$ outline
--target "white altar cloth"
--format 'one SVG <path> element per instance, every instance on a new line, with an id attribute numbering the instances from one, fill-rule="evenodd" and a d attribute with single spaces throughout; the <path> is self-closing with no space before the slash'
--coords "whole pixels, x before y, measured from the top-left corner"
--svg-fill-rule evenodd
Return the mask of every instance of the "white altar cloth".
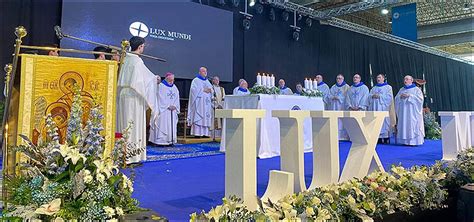
<path id="1" fill-rule="evenodd" d="M 255 94 L 253 95 L 235 96 L 231 95 L 225 97 L 224 105 L 224 109 L 262 109 L 266 110 L 266 117 L 257 121 L 258 126 L 256 130 L 257 136 L 257 152 L 259 158 L 268 158 L 278 156 L 280 155 L 280 132 L 279 119 L 272 117 L 272 110 L 324 110 L 324 104 L 321 97 L 311 97 L 291 95 L 277 95 Z M 312 152 L 312 130 L 311 119 L 307 118 L 304 122 L 304 142 L 305 152 Z M 221 140 L 220 151 L 225 152 L 225 130 L 223 130 Z M 224 121 L 223 129 L 225 129 L 225 119 Z"/>

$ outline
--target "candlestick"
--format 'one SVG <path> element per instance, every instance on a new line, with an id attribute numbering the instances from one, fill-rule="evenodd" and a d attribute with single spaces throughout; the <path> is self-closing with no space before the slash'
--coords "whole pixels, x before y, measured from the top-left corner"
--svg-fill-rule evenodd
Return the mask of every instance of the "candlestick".
<path id="1" fill-rule="evenodd" d="M 275 78 L 273 74 L 272 73 L 271 79 L 270 83 L 271 81 L 271 87 L 274 87 L 275 85 Z"/>
<path id="2" fill-rule="evenodd" d="M 318 87 L 318 83 L 316 79 L 314 79 L 313 82 L 313 89 L 317 89 Z"/>
<path id="3" fill-rule="evenodd" d="M 261 85 L 262 83 L 262 75 L 261 77 L 260 73 L 258 73 L 257 78 L 257 85 Z"/>
<path id="4" fill-rule="evenodd" d="M 262 83 L 262 86 L 266 86 L 267 82 L 267 77 L 265 73 L 264 72 L 261 78 L 262 80 L 261 79 Z"/>

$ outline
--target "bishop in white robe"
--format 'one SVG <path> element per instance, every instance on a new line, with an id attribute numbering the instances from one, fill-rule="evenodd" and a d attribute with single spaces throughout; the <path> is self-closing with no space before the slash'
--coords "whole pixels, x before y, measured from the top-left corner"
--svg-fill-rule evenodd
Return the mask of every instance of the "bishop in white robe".
<path id="1" fill-rule="evenodd" d="M 390 112 L 390 107 L 393 101 L 393 94 L 392 87 L 385 82 L 385 77 L 383 74 L 377 75 L 377 84 L 370 90 L 369 101 L 369 106 L 368 111 L 386 111 Z M 390 135 L 391 123 L 390 117 L 385 117 L 383 125 L 381 131 L 379 135 L 379 143 L 384 143 L 388 144 Z"/>
<path id="2" fill-rule="evenodd" d="M 188 107 L 187 122 L 191 129 L 191 135 L 199 137 L 210 137 L 210 129 L 212 122 L 212 106 L 211 102 L 212 96 L 212 86 L 207 79 L 207 70 L 204 66 L 199 69 L 199 74 L 193 79 L 191 84 L 189 100 Z"/>
<path id="3" fill-rule="evenodd" d="M 329 98 L 328 109 L 331 110 L 337 111 L 341 111 L 345 110 L 345 104 L 346 94 L 350 87 L 345 83 L 344 78 L 340 73 L 336 78 L 336 84 L 332 86 L 329 92 Z M 349 140 L 349 137 L 346 130 L 345 130 L 341 120 L 338 121 L 339 129 L 339 139 L 342 140 Z"/>
<path id="4" fill-rule="evenodd" d="M 285 85 L 285 81 L 282 79 L 279 80 L 279 84 L 280 94 L 283 95 L 293 95 L 293 94 L 292 90 Z"/>
<path id="5" fill-rule="evenodd" d="M 317 89 L 323 93 L 323 101 L 325 106 L 325 110 L 328 110 L 329 100 L 330 89 L 328 85 L 323 81 L 323 79 L 322 75 L 317 75 L 316 77 L 317 85 Z"/>
<path id="6" fill-rule="evenodd" d="M 355 74 L 353 78 L 353 84 L 347 92 L 345 103 L 346 105 L 346 110 L 353 111 L 363 111 L 367 110 L 369 104 L 368 103 L 369 90 L 367 86 L 362 82 L 361 83 L 361 78 L 359 74 Z"/>
<path id="7" fill-rule="evenodd" d="M 167 73 L 165 79 L 159 84 L 157 96 L 158 98 L 158 112 L 156 116 L 150 120 L 150 132 L 149 141 L 155 144 L 160 145 L 168 145 L 173 144 L 177 142 L 177 130 L 178 114 L 180 113 L 180 109 L 179 92 L 177 88 L 174 84 L 174 75 L 171 73 Z"/>
<path id="8" fill-rule="evenodd" d="M 117 98 L 117 121 L 116 128 L 117 132 L 121 132 L 128 127 L 130 123 L 134 123 L 130 131 L 129 141 L 133 148 L 127 150 L 126 159 L 127 164 L 140 162 L 146 160 L 146 108 L 152 108 L 152 117 L 156 112 L 157 103 L 156 94 L 156 88 L 160 80 L 159 76 L 155 76 L 145 65 L 143 61 L 138 55 L 127 53 L 123 64 L 120 68 L 118 83 Z M 144 47 L 144 39 L 140 37 L 132 37 L 130 40 L 131 51 L 139 54 L 143 53 Z"/>
<path id="9" fill-rule="evenodd" d="M 405 76 L 404 81 L 405 86 L 401 88 L 395 98 L 395 109 L 397 116 L 398 121 L 397 126 L 397 142 L 401 144 L 413 146 L 416 145 L 420 145 L 424 143 L 424 138 L 425 134 L 424 130 L 423 113 L 423 100 L 424 100 L 422 91 L 413 83 L 413 78 L 410 76 Z"/>

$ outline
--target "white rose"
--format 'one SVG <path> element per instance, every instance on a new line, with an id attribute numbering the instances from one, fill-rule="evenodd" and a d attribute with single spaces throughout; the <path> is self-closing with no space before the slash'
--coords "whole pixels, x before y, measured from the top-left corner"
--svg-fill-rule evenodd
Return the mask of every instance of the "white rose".
<path id="1" fill-rule="evenodd" d="M 105 207 L 103 208 L 108 218 L 112 218 L 115 214 L 115 210 L 112 208 L 107 206 L 103 206 Z"/>
<path id="2" fill-rule="evenodd" d="M 116 207 L 115 211 L 116 209 L 116 213 L 119 217 L 120 216 L 124 215 L 124 213 L 122 209 L 123 208 L 117 207 Z"/>

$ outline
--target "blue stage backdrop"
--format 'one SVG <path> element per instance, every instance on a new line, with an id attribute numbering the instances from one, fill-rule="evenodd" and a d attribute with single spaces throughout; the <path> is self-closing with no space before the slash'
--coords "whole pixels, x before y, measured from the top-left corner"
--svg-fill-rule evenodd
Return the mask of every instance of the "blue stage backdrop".
<path id="1" fill-rule="evenodd" d="M 417 26 L 416 3 L 409 4 L 400 6 L 392 8 L 392 34 L 412 41 L 417 42 Z"/>
<path id="2" fill-rule="evenodd" d="M 200 66 L 207 66 L 209 75 L 219 75 L 222 81 L 232 81 L 233 59 L 233 13 L 212 7 L 181 0 L 177 1 L 146 1 L 146 5 L 141 1 L 127 0 L 113 1 L 113 7 L 110 0 L 88 1 L 64 0 L 62 12 L 62 28 L 65 33 L 102 43 L 119 46 L 122 39 L 129 39 L 132 35 L 146 38 L 146 46 L 145 53 L 167 59 L 166 63 L 157 62 L 152 60 L 143 59 L 151 71 L 162 76 L 167 72 L 173 72 L 179 79 L 190 79 L 194 78 Z M 77 48 L 90 50 L 96 46 L 68 39 L 63 39 L 60 47 L 69 48 Z"/>

